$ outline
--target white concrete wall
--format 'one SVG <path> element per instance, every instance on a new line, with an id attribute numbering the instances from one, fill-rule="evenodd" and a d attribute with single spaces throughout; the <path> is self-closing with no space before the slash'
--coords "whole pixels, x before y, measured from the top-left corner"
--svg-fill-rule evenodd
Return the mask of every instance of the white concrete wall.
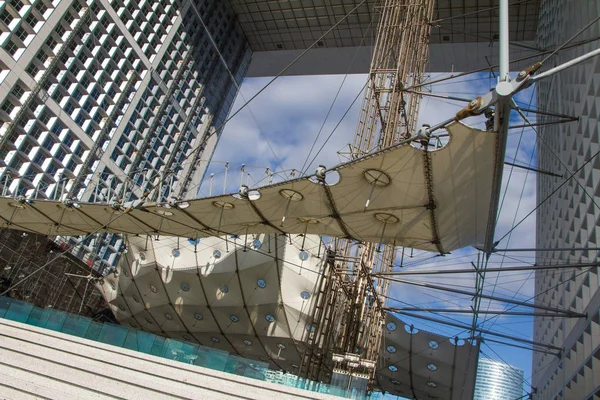
<path id="1" fill-rule="evenodd" d="M 373 49 L 369 46 L 362 47 L 339 47 L 320 49 L 312 49 L 307 53 L 283 74 L 284 76 L 305 75 L 340 74 L 366 74 L 369 70 Z M 498 63 L 498 46 L 490 46 L 488 42 L 476 43 L 434 43 L 430 45 L 429 63 L 427 67 L 427 73 L 440 73 L 465 72 L 488 67 L 486 56 L 492 66 Z M 283 69 L 300 55 L 305 50 L 280 50 L 276 51 L 254 51 L 252 62 L 246 75 L 248 77 L 270 77 L 279 74 Z M 510 47 L 510 59 L 514 61 L 510 66 L 510 71 L 519 71 L 535 63 L 537 59 L 531 56 L 539 52 L 525 48 L 534 46 L 533 42 L 521 42 Z M 526 57 L 531 57 L 521 62 L 515 61 Z"/>
<path id="2" fill-rule="evenodd" d="M 152 356 L 0 318 L 0 399 L 28 399 L 35 398 L 58 399 L 92 399 L 115 398 L 148 400 L 173 398 L 186 399 L 287 399 L 291 398 L 308 399 L 340 399 L 336 397 L 286 387 Z"/>

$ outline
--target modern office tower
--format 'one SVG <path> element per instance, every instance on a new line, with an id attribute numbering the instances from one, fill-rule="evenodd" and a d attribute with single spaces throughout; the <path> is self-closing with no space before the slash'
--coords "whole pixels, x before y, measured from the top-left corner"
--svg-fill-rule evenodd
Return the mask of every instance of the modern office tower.
<path id="1" fill-rule="evenodd" d="M 507 364 L 495 361 L 489 359 L 481 358 L 478 363 L 474 396 L 474 400 L 520 400 L 523 395 L 523 385 L 524 375 L 523 371 Z"/>
<path id="2" fill-rule="evenodd" d="M 539 169 L 565 174 L 566 180 L 538 174 L 537 183 L 538 203 L 548 198 L 537 211 L 537 248 L 548 249 L 536 253 L 537 264 L 558 264 L 597 261 L 598 252 L 580 249 L 599 247 L 600 234 L 598 226 L 600 183 L 600 160 L 597 153 L 600 148 L 600 137 L 598 123 L 600 107 L 600 59 L 594 58 L 538 84 L 537 100 L 539 109 L 580 117 L 578 122 L 540 127 L 537 152 Z M 575 269 L 536 271 L 536 300 L 542 304 L 587 314 L 587 319 L 536 317 L 534 325 L 534 339 L 563 349 L 559 356 L 549 353 L 534 353 L 532 386 L 537 389 L 536 399 L 590 399 L 600 397 L 600 321 L 598 312 L 600 303 L 598 268 L 573 268 Z M 600 2 L 594 0 L 574 2 L 557 1 L 542 1 L 538 34 L 539 48 L 554 49 L 565 42 L 597 17 L 600 11 Z M 572 42 L 576 43 L 597 40 L 563 50 L 551 58 L 544 66 L 549 68 L 596 49 L 600 25 L 598 21 Z M 548 117 L 540 122 L 556 120 Z M 567 248 L 572 251 L 558 250 Z"/>
<path id="3" fill-rule="evenodd" d="M 22 195 L 32 198 L 73 199 L 108 203 L 134 200 L 149 192 L 149 200 L 194 196 L 195 188 L 190 182 L 198 183 L 213 150 L 222 124 L 232 104 L 251 57 L 246 39 L 227 2 L 215 0 L 198 2 L 105 0 L 11 0 L 0 4 L 0 186 L 3 194 Z M 100 272 L 110 268 L 116 261 L 121 244 L 120 237 L 101 234 L 86 243 L 75 251 Z"/>

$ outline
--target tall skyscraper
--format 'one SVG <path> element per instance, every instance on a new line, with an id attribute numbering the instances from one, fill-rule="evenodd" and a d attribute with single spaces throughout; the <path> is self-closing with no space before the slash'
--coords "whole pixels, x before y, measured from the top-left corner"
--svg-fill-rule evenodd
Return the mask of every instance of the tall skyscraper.
<path id="1" fill-rule="evenodd" d="M 537 212 L 537 248 L 548 249 L 536 253 L 537 264 L 558 264 L 597 261 L 599 252 L 581 249 L 599 247 L 600 241 L 599 229 L 600 159 L 597 152 L 600 148 L 599 116 L 600 106 L 600 59 L 594 58 L 540 82 L 537 87 L 537 105 L 540 109 L 579 117 L 579 121 L 566 124 L 540 127 L 537 149 L 538 168 L 565 175 L 565 180 L 538 173 L 537 183 L 538 203 L 543 202 Z M 537 271 L 535 279 L 536 303 L 588 314 L 586 319 L 536 317 L 534 324 L 534 340 L 564 349 L 558 356 L 539 352 L 534 354 L 532 386 L 537 389 L 536 399 L 590 399 L 600 397 L 600 321 L 598 312 L 600 305 L 599 268 L 574 268 L 566 270 Z M 541 3 L 538 37 L 538 47 L 545 49 L 554 49 L 561 45 L 596 18 L 600 11 L 600 2 L 596 0 L 572 2 L 549 0 Z M 549 68 L 572 59 L 597 48 L 600 25 L 597 21 L 572 42 L 589 43 L 561 50 L 543 66 Z M 545 117 L 539 122 L 546 122 L 556 119 Z"/>
<path id="2" fill-rule="evenodd" d="M 247 41 L 227 2 L 219 0 L 187 2 L 172 0 L 155 1 L 87 0 L 11 0 L 0 4 L 0 183 L 3 194 L 56 199 L 76 198 L 81 201 L 110 202 L 133 200 L 154 187 L 149 199 L 193 196 L 196 188 L 189 183 L 200 181 L 204 168 L 214 149 L 221 125 L 230 109 L 251 57 Z M 121 243 L 120 237 L 102 234 L 80 246 L 81 256 L 101 271 L 114 266 Z"/>
<path id="3" fill-rule="evenodd" d="M 522 370 L 504 363 L 495 361 L 489 359 L 481 358 L 478 362 L 477 373 L 474 396 L 474 400 L 518 400 L 522 398 L 523 394 L 523 384 L 524 374 Z"/>

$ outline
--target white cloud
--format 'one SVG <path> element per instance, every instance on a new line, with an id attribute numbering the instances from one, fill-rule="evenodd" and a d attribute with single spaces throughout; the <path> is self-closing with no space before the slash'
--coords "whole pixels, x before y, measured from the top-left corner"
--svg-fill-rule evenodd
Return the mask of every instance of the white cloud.
<path id="1" fill-rule="evenodd" d="M 222 188 L 224 165 L 218 161 L 229 161 L 231 166 L 228 189 L 235 190 L 239 184 L 239 169 L 242 163 L 247 165 L 246 170 L 251 173 L 251 183 L 263 178 L 267 167 L 277 172 L 285 171 L 288 176 L 291 169 L 301 169 L 344 76 L 318 76 L 316 77 L 282 77 L 270 86 L 229 122 L 224 129 L 213 158 L 209 171 L 221 174 L 215 176 L 215 187 Z M 360 93 L 365 82 L 365 75 L 350 75 L 346 80 L 334 107 L 311 155 L 310 159 L 319 151 L 319 155 L 309 168 L 310 173 L 320 164 L 331 167 L 343 161 L 336 151 L 344 149 L 354 132 L 362 99 L 362 94 L 325 146 L 322 145 L 352 103 L 355 97 Z M 245 102 L 243 98 L 249 99 L 270 80 L 265 78 L 246 79 L 233 108 L 234 112 Z M 202 189 L 206 193 L 206 183 Z M 282 179 L 284 174 L 279 175 Z"/>
<path id="2" fill-rule="evenodd" d="M 316 77 L 281 77 L 251 103 L 252 115 L 247 107 L 229 122 L 223 132 L 213 160 L 230 162 L 229 191 L 236 190 L 239 183 L 239 166 L 244 162 L 252 175 L 250 183 L 263 179 L 266 167 L 281 171 L 301 168 L 344 76 L 320 76 Z M 327 145 L 323 146 L 324 141 L 365 84 L 366 75 L 349 75 L 346 80 L 339 97 L 312 153 L 322 150 L 308 171 L 310 174 L 319 163 L 330 167 L 344 160 L 336 152 L 346 149 L 355 132 L 362 100 L 362 94 Z M 504 188 L 508 187 L 499 217 L 496 237 L 500 238 L 536 206 L 535 173 L 505 167 Z M 404 284 L 394 284 L 391 297 L 410 304 L 436 308 L 469 308 L 473 302 L 469 296 L 431 290 Z M 524 300 L 533 296 L 533 279 L 525 280 L 527 273 L 501 275 L 489 273 L 484 291 L 499 296 Z M 407 269 L 418 268 L 442 269 L 447 268 L 472 268 L 471 261 L 476 261 L 476 250 L 464 249 L 448 256 L 431 258 L 434 254 L 421 252 L 416 253 L 414 258 L 406 258 Z M 458 83 L 445 82 L 428 88 L 439 94 L 450 94 L 461 97 L 472 98 L 487 92 L 493 83 L 485 73 L 473 80 L 464 78 Z M 435 124 L 452 116 L 466 104 L 461 102 L 425 97 L 422 102 L 419 123 Z M 511 131 L 507 148 L 507 157 L 523 164 L 535 163 L 535 157 L 531 157 L 535 144 L 535 132 L 524 131 L 520 144 L 521 131 Z M 535 212 L 500 243 L 499 247 L 535 247 Z M 472 292 L 475 284 L 473 273 L 456 275 L 409 277 L 405 279 L 455 287 Z M 525 261 L 533 261 L 532 253 L 510 253 L 508 259 L 499 254 L 493 255 L 488 263 L 490 267 L 505 265 L 525 265 Z M 512 333 L 531 335 L 531 319 L 501 317 L 492 328 L 509 332 L 504 324 L 508 322 L 517 325 L 519 332 Z M 246 79 L 241 89 L 244 98 L 249 99 L 267 83 L 269 79 Z M 418 320 L 410 320 L 423 329 L 434 329 L 442 333 L 454 335 L 461 330 Z M 208 169 L 218 173 L 214 186 L 222 190 L 223 164 L 214 161 Z M 504 305 L 494 302 L 482 301 L 481 309 L 503 309 Z M 464 122 L 484 129 L 485 117 L 478 117 Z M 451 316 L 457 320 L 470 325 L 471 315 Z M 520 101 L 528 104 L 531 93 L 518 96 Z M 245 102 L 239 95 L 233 109 L 239 108 Z M 276 160 L 267 142 L 269 142 L 281 164 Z M 521 124 L 517 118 L 513 123 Z M 401 305 L 393 301 L 391 305 Z M 203 189 L 206 194 L 206 182 Z"/>
<path id="3" fill-rule="evenodd" d="M 250 184 L 263 178 L 266 167 L 276 170 L 300 169 L 305 162 L 309 151 L 344 77 L 340 76 L 284 77 L 277 80 L 228 123 L 224 130 L 209 169 L 219 175 L 215 180 L 215 188 L 222 188 L 223 164 L 217 161 L 230 161 L 230 166 L 228 190 L 235 190 L 239 184 L 239 167 L 243 162 L 251 175 Z M 309 171 L 319 164 L 332 166 L 343 160 L 337 152 L 344 149 L 353 137 L 357 123 L 362 99 L 361 95 L 326 146 L 321 145 L 366 83 L 366 75 L 348 75 L 336 103 L 311 156 L 317 151 L 321 151 Z M 497 238 L 501 237 L 536 206 L 535 173 L 505 167 L 504 188 L 511 177 L 498 221 Z M 493 82 L 485 73 L 469 79 L 462 78 L 456 82 L 449 81 L 423 88 L 438 94 L 447 94 L 469 98 L 488 91 Z M 422 101 L 419 123 L 435 124 L 452 116 L 465 105 L 461 102 L 425 97 Z M 535 214 L 525 220 L 507 239 L 503 240 L 499 247 L 516 243 L 520 247 L 535 247 Z M 242 95 L 238 97 L 232 110 L 236 110 L 266 84 L 271 78 L 246 79 L 242 86 Z M 438 258 L 432 266 L 443 266 L 458 261 L 469 267 L 472 258 L 458 258 L 464 253 Z M 528 138 L 521 141 L 518 154 L 523 158 L 530 157 L 534 142 Z M 519 135 L 511 135 L 508 144 L 507 156 L 514 159 Z M 468 287 L 473 287 L 473 278 L 453 278 L 455 283 Z M 484 118 L 471 118 L 464 123 L 483 127 Z M 531 284 L 521 294 L 522 299 L 532 295 Z M 500 256 L 493 256 L 489 265 L 500 265 Z M 506 291 L 517 291 L 520 285 L 506 285 Z M 530 97 L 528 93 L 520 96 L 521 101 Z M 504 259 L 505 263 L 515 265 L 515 261 Z"/>

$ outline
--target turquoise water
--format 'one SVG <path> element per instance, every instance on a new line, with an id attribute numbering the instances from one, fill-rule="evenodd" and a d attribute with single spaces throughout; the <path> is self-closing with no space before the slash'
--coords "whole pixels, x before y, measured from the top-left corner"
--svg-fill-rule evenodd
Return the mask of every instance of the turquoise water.
<path id="1" fill-rule="evenodd" d="M 0 317 L 11 320 L 119 347 L 189 364 L 259 380 L 280 384 L 285 386 L 344 397 L 348 395 L 344 390 L 330 385 L 301 378 L 291 374 L 283 374 L 278 371 L 269 370 L 268 363 L 244 358 L 220 350 L 168 338 L 114 324 L 94 322 L 89 318 L 49 308 L 40 308 L 22 301 L 5 297 L 0 297 Z"/>

